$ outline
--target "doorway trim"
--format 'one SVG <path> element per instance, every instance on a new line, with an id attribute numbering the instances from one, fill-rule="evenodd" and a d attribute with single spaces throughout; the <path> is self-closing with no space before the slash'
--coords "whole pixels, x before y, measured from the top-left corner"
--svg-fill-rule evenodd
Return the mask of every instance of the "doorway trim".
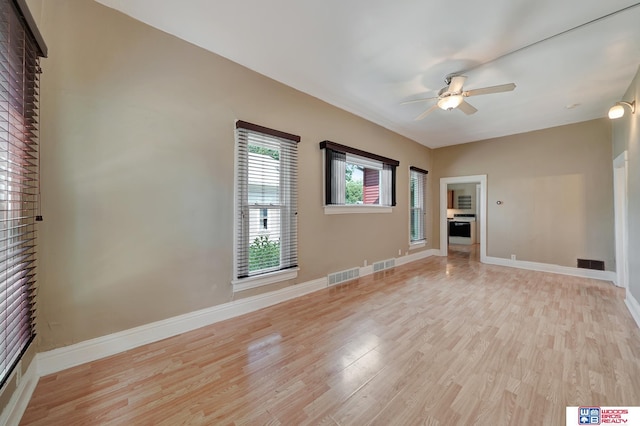
<path id="1" fill-rule="evenodd" d="M 448 184 L 468 183 L 476 184 L 480 183 L 480 263 L 486 263 L 487 231 L 487 175 L 474 175 L 470 176 L 464 176 L 440 178 L 440 256 L 448 256 L 448 233 L 447 228 L 448 224 L 447 217 L 447 188 Z"/>
<path id="2" fill-rule="evenodd" d="M 629 263 L 628 254 L 628 171 L 628 154 L 626 149 L 613 160 L 614 196 L 615 246 L 616 280 L 616 285 L 624 288 L 628 294 Z"/>

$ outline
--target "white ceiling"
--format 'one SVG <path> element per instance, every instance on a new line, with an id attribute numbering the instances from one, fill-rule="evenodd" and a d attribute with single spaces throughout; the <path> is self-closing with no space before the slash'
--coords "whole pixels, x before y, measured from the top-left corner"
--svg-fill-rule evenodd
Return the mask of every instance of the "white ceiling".
<path id="1" fill-rule="evenodd" d="M 395 0 L 270 0 L 96 0 L 132 17 L 218 54 L 274 79 L 374 122 L 432 148 L 512 134 L 604 117 L 612 104 L 623 96 L 640 64 L 640 4 L 630 0 L 463 0 L 459 1 Z M 402 101 L 436 95 L 449 73 L 462 73 L 467 76 L 465 90 L 513 82 L 517 85 L 515 91 L 467 98 L 480 111 L 468 117 L 460 111 L 437 110 L 422 121 L 413 120 L 432 103 L 400 105 Z"/>

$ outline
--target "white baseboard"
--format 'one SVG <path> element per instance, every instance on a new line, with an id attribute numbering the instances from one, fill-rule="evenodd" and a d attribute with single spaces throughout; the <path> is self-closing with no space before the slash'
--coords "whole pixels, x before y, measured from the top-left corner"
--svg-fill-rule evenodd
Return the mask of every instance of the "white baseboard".
<path id="1" fill-rule="evenodd" d="M 60 348 L 38 354 L 38 375 L 43 376 L 99 359 L 209 325 L 221 321 L 235 317 L 286 301 L 327 287 L 326 277 L 304 283 L 290 286 L 282 289 L 259 295 L 233 301 L 201 310 L 163 320 Z"/>
<path id="2" fill-rule="evenodd" d="M 21 419 L 26 409 L 38 382 L 39 378 L 37 371 L 37 355 L 30 364 L 27 370 L 22 376 L 20 382 L 7 405 L 0 415 L 0 425 L 13 426 L 19 425 Z"/>
<path id="3" fill-rule="evenodd" d="M 486 256 L 484 263 L 495 265 L 504 266 L 536 271 L 553 273 L 601 280 L 614 282 L 616 277 L 615 272 L 607 271 L 600 271 L 588 269 L 568 267 L 564 266 L 549 264 L 534 262 L 514 260 Z"/>
<path id="4" fill-rule="evenodd" d="M 368 275 L 373 274 L 373 265 L 367 265 L 369 266 L 361 267 L 359 269 L 359 277 L 363 277 Z"/>
<path id="5" fill-rule="evenodd" d="M 404 256 L 396 258 L 396 266 L 400 266 L 409 263 L 433 256 L 440 256 L 440 249 L 430 249 L 414 253 Z"/>
<path id="6" fill-rule="evenodd" d="M 627 290 L 626 294 L 625 303 L 639 328 L 640 328 L 640 303 L 635 299 L 631 293 Z"/>

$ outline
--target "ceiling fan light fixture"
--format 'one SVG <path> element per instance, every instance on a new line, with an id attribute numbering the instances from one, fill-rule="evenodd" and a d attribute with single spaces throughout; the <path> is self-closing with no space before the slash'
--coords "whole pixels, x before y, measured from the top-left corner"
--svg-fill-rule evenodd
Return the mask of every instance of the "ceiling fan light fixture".
<path id="1" fill-rule="evenodd" d="M 463 100 L 463 96 L 458 94 L 459 95 L 452 95 L 440 98 L 437 103 L 440 108 L 444 110 L 451 110 L 457 108 L 461 104 Z"/>

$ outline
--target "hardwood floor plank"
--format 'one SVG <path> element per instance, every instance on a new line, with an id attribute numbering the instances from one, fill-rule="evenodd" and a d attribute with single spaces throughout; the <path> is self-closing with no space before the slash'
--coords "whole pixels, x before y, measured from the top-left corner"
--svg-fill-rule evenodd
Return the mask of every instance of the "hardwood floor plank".
<path id="1" fill-rule="evenodd" d="M 299 425 L 342 425 L 563 424 L 566 405 L 640 405 L 640 331 L 625 307 L 623 291 L 606 282 L 481 264 L 474 260 L 473 250 L 442 258 L 430 258 L 368 276 L 243 316 L 41 378 L 22 420 L 22 425 L 173 425 L 178 424 Z"/>

